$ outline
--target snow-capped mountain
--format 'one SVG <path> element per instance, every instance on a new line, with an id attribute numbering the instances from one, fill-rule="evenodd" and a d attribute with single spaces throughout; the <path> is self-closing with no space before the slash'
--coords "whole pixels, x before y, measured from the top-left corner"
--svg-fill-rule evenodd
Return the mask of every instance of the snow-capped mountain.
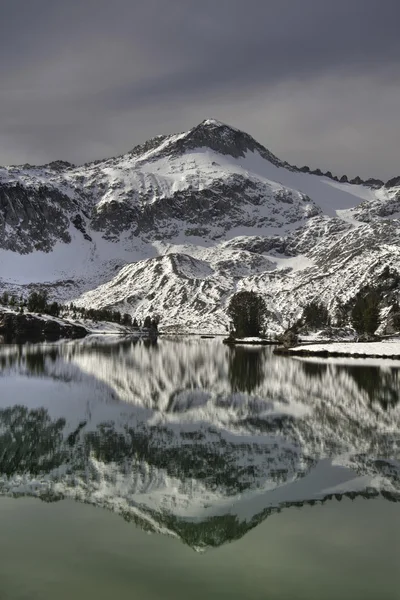
<path id="1" fill-rule="evenodd" d="M 292 166 L 280 160 L 247 134 L 209 118 L 186 133 L 157 137 L 122 156 L 77 167 L 60 161 L 40 167 L 25 166 L 0 168 L 0 287 L 21 293 L 21 285 L 45 284 L 54 298 L 94 307 L 113 306 L 140 317 L 149 312 L 160 313 L 165 328 L 224 332 L 227 325 L 225 308 L 231 294 L 241 288 L 259 290 L 268 302 L 274 327 L 278 328 L 297 314 L 304 303 L 318 295 L 332 308 L 339 295 L 344 300 L 357 291 L 361 285 L 379 275 L 386 265 L 399 266 L 400 179 L 395 178 L 385 184 L 379 180 L 339 179 L 331 174 Z"/>

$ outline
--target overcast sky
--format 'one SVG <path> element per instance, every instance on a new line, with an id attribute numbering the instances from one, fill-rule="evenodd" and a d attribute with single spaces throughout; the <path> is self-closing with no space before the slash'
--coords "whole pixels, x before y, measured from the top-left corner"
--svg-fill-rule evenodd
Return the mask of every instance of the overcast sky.
<path id="1" fill-rule="evenodd" d="M 342 174 L 387 178 L 400 174 L 399 154 L 400 144 L 400 0 L 0 0 L 0 164 L 41 163 L 60 158 L 78 163 L 122 153 L 156 134 L 184 131 L 210 116 L 245 130 L 281 158 L 298 165 L 308 164 Z"/>

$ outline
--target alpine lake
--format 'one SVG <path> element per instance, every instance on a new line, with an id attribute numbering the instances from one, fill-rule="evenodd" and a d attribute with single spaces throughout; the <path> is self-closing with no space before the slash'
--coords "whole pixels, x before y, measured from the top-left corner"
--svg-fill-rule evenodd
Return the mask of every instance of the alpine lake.
<path id="1" fill-rule="evenodd" d="M 398 560 L 400 545 L 400 361 L 371 359 L 304 359 L 274 355 L 272 346 L 224 346 L 220 338 L 162 336 L 154 342 L 99 336 L 71 342 L 0 346 L 0 600 L 128 599 L 365 600 L 400 600 Z"/>

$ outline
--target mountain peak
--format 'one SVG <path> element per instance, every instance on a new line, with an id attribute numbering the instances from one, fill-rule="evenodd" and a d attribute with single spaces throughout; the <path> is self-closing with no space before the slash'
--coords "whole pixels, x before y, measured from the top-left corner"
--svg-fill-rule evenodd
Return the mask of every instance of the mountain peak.
<path id="1" fill-rule="evenodd" d="M 212 127 L 221 128 L 221 127 L 229 129 L 235 131 L 241 131 L 236 128 L 226 123 L 225 123 L 213 118 L 207 118 L 202 121 L 198 126 L 199 127 Z"/>
<path id="2" fill-rule="evenodd" d="M 213 118 L 208 118 L 184 133 L 170 135 L 158 136 L 141 145 L 135 147 L 129 154 L 141 161 L 146 160 L 152 161 L 167 156 L 179 156 L 189 151 L 204 148 L 223 155 L 228 155 L 234 158 L 244 158 L 247 152 L 257 152 L 265 159 L 277 166 L 288 166 L 258 142 L 250 135 L 234 127 Z"/>
<path id="3" fill-rule="evenodd" d="M 205 148 L 220 154 L 232 156 L 234 158 L 244 157 L 247 152 L 257 152 L 264 158 L 277 166 L 283 166 L 286 164 L 278 158 L 248 134 L 238 129 L 213 118 L 207 118 L 197 125 L 185 133 L 170 137 L 166 144 L 163 144 L 162 150 L 162 154 L 177 155 L 185 154 L 185 152 L 201 148 Z M 153 156 L 159 155 L 159 151 L 156 151 Z"/>

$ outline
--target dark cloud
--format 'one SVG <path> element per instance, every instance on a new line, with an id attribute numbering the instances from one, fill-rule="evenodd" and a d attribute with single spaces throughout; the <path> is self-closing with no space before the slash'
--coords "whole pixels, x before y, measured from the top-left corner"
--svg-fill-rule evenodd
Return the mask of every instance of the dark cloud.
<path id="1" fill-rule="evenodd" d="M 400 39 L 398 35 L 399 0 L 145 0 L 68 0 L 0 0 L 1 15 L 0 26 L 0 163 L 38 162 L 61 158 L 79 162 L 122 152 L 155 134 L 184 130 L 210 115 L 245 129 L 282 157 L 297 163 L 309 163 L 336 171 L 388 177 L 400 171 L 396 158 L 400 127 L 398 116 L 400 105 Z"/>

